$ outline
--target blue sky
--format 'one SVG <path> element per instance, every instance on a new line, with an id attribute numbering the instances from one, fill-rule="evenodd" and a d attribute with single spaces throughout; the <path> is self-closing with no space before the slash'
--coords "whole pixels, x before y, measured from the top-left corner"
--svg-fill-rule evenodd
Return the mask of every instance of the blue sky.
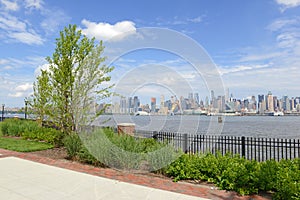
<path id="1" fill-rule="evenodd" d="M 225 88 L 229 88 L 235 97 L 241 98 L 261 93 L 265 94 L 270 90 L 279 97 L 286 94 L 290 96 L 300 96 L 299 80 L 300 76 L 300 0 L 257 0 L 245 1 L 235 0 L 221 1 L 217 0 L 161 1 L 156 0 L 146 1 L 135 0 L 121 1 L 112 0 L 108 1 L 96 0 L 77 1 L 57 0 L 0 0 L 0 104 L 5 103 L 8 107 L 23 106 L 25 97 L 29 96 L 32 92 L 32 85 L 40 68 L 47 67 L 45 56 L 51 56 L 55 47 L 55 40 L 59 35 L 59 31 L 69 24 L 76 24 L 89 37 L 95 36 L 97 40 L 103 40 L 106 47 L 115 46 L 116 42 L 113 38 L 121 35 L 117 42 L 125 43 L 128 35 L 141 35 L 141 28 L 150 27 L 166 28 L 177 32 L 192 40 L 203 47 L 204 51 L 210 56 L 216 66 Z M 116 60 L 112 63 L 116 68 L 112 75 L 114 83 L 119 83 L 122 78 L 130 77 L 132 86 L 126 94 L 145 94 L 159 97 L 162 92 L 167 90 L 175 92 L 177 96 L 183 95 L 187 96 L 189 92 L 198 92 L 203 100 L 211 88 L 207 87 L 206 81 L 179 55 L 174 55 L 167 51 L 145 49 L 138 51 L 130 52 Z M 153 77 L 170 83 L 169 88 L 163 87 L 163 81 L 156 86 L 147 83 L 143 86 L 134 88 L 135 80 L 142 77 L 150 82 Z M 182 79 L 189 87 L 176 90 L 182 86 Z M 166 70 L 156 65 L 165 66 L 171 70 Z M 185 47 L 183 43 L 177 43 L 178 47 Z M 105 54 L 110 57 L 110 51 Z M 122 84 L 117 84 L 119 90 Z"/>

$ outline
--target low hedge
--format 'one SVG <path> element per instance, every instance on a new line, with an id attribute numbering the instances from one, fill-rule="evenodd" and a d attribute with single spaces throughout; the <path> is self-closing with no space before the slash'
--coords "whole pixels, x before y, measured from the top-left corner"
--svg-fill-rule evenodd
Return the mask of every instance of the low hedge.
<path id="1" fill-rule="evenodd" d="M 59 131 L 55 129 L 42 127 L 35 121 L 28 120 L 14 119 L 5 119 L 1 124 L 1 131 L 4 136 L 8 136 L 21 137 L 24 139 L 32 140 L 37 141 L 43 141 L 52 144 L 56 146 L 61 146 L 62 142 L 63 134 Z"/>
<path id="2" fill-rule="evenodd" d="M 221 189 L 235 191 L 242 195 L 256 194 L 261 191 L 274 193 L 274 199 L 300 199 L 300 159 L 288 160 L 282 160 L 278 162 L 273 160 L 262 162 L 252 161 L 241 158 L 237 155 L 226 154 L 225 157 L 219 154 L 215 155 L 208 153 L 209 154 L 195 155 L 183 155 L 163 170 L 164 174 L 174 179 L 174 181 L 185 180 L 189 179 L 192 180 L 199 180 L 211 182 L 215 184 Z"/>

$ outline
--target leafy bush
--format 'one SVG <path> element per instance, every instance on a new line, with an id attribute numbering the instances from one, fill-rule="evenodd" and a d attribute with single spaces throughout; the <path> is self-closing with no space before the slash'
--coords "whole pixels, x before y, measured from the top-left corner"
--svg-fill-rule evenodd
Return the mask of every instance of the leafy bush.
<path id="1" fill-rule="evenodd" d="M 3 135 L 8 136 L 17 136 L 17 137 L 21 135 L 21 134 L 24 130 L 27 124 L 31 123 L 30 122 L 26 122 L 22 120 L 18 119 L 7 119 L 2 122 L 1 130 Z"/>
<path id="2" fill-rule="evenodd" d="M 281 160 L 278 165 L 277 177 L 276 181 L 275 190 L 276 192 L 274 196 L 275 199 L 300 199 L 300 158 L 293 160 Z"/>
<path id="3" fill-rule="evenodd" d="M 77 154 L 80 162 L 86 163 L 89 164 L 96 166 L 105 167 L 105 165 L 98 160 L 92 155 L 90 153 L 86 148 L 82 146 L 82 147 Z"/>
<path id="4" fill-rule="evenodd" d="M 147 139 L 137 138 L 127 135 L 117 135 L 112 129 L 106 128 L 108 129 L 99 129 L 92 132 L 79 134 L 80 138 L 71 136 L 65 139 L 64 144 L 68 151 L 69 157 L 78 159 L 83 162 L 100 165 L 104 165 L 120 169 L 141 169 L 141 168 L 155 171 L 171 163 L 174 159 L 174 149 L 167 145 L 156 141 L 153 139 Z M 80 149 L 76 147 L 81 146 Z"/>
<path id="5" fill-rule="evenodd" d="M 24 139 L 32 140 L 37 141 L 43 141 L 52 144 L 56 146 L 61 146 L 62 134 L 61 132 L 55 129 L 49 128 L 41 127 L 37 122 L 28 120 L 12 119 L 6 119 L 3 123 L 2 121 L 1 130 L 4 136 L 15 136 L 19 137 L 20 136 Z"/>
<path id="6" fill-rule="evenodd" d="M 184 180 L 189 179 L 207 181 L 215 183 L 220 189 L 233 190 L 242 195 L 254 194 L 260 191 L 270 191 L 275 192 L 274 199 L 300 199 L 300 159 L 288 160 L 284 160 L 277 162 L 273 160 L 260 163 L 256 161 L 252 161 L 241 158 L 237 155 L 234 156 L 229 154 L 223 156 L 219 154 L 215 155 L 208 153 L 209 154 L 191 155 L 184 154 L 164 169 L 164 173 L 168 176 L 173 177 L 174 181 Z"/>
<path id="7" fill-rule="evenodd" d="M 266 161 L 261 163 L 260 166 L 259 180 L 259 189 L 263 191 L 275 191 L 277 180 L 278 178 L 277 173 L 279 169 L 279 163 L 274 160 L 268 160 Z"/>
<path id="8" fill-rule="evenodd" d="M 67 152 L 68 155 L 70 159 L 76 159 L 78 154 L 82 148 L 82 144 L 80 139 L 78 135 L 74 133 L 73 134 L 66 136 L 63 140 L 64 147 L 66 148 Z"/>

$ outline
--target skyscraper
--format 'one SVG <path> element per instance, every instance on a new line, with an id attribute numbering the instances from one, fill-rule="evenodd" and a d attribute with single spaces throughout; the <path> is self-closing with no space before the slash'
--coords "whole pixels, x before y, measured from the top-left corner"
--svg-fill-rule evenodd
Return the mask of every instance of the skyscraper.
<path id="1" fill-rule="evenodd" d="M 140 105 L 140 101 L 138 97 L 139 96 L 134 96 L 133 103 L 134 112 L 137 112 Z"/>
<path id="2" fill-rule="evenodd" d="M 151 112 L 155 112 L 156 110 L 156 99 L 157 98 L 153 97 L 151 99 Z"/>
<path id="3" fill-rule="evenodd" d="M 194 94 L 195 103 L 199 105 L 200 103 L 200 101 L 199 94 L 197 93 Z"/>
<path id="4" fill-rule="evenodd" d="M 272 91 L 269 91 L 267 97 L 267 108 L 269 112 L 274 112 L 274 103 L 273 96 L 271 92 Z"/>

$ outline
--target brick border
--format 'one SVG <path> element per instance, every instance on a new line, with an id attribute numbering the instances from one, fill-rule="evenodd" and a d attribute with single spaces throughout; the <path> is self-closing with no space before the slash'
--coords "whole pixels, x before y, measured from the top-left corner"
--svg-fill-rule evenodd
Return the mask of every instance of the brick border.
<path id="1" fill-rule="evenodd" d="M 107 178 L 129 183 L 150 187 L 188 195 L 216 200 L 254 200 L 252 199 L 261 200 L 266 200 L 271 198 L 269 198 L 256 195 L 246 196 L 239 196 L 234 192 L 229 192 L 206 186 L 193 184 L 182 182 L 175 183 L 171 179 L 139 174 L 131 173 L 108 168 L 100 168 L 67 160 L 61 159 L 60 160 L 44 157 L 30 153 L 23 153 L 0 149 L 0 158 L 12 156 L 48 165 L 71 170 L 92 175 Z"/>

